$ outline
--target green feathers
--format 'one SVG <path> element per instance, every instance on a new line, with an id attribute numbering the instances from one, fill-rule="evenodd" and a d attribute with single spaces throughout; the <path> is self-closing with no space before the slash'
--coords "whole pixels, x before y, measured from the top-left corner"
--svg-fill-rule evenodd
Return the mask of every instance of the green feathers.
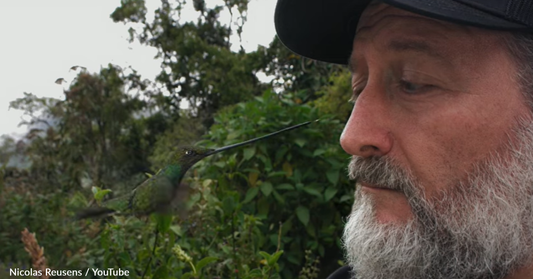
<path id="1" fill-rule="evenodd" d="M 94 217 L 105 214 L 115 213 L 139 215 L 146 215 L 155 212 L 160 212 L 165 213 L 169 212 L 171 204 L 180 189 L 184 187 L 180 183 L 188 169 L 196 163 L 204 158 L 217 153 L 268 138 L 312 123 L 313 122 L 309 121 L 280 130 L 270 134 L 243 142 L 216 149 L 211 149 L 200 147 L 180 147 L 172 155 L 172 163 L 142 183 L 126 195 L 103 202 L 100 207 L 89 208 L 77 214 L 78 219 Z"/>
<path id="2" fill-rule="evenodd" d="M 176 171 L 176 168 L 172 168 L 173 171 L 163 171 L 151 177 L 138 186 L 128 194 L 102 202 L 101 206 L 89 208 L 78 213 L 76 217 L 79 219 L 89 218 L 112 213 L 116 213 L 139 216 L 149 214 L 153 212 L 166 212 L 174 196 L 175 188 L 173 182 L 177 184 L 183 175 Z"/>

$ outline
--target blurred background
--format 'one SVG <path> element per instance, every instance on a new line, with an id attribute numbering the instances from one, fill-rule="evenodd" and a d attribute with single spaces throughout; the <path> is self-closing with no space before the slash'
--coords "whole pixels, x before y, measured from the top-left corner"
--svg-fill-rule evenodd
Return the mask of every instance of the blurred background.
<path id="1" fill-rule="evenodd" d="M 273 17 L 276 0 L 160 0 L 82 1 L 78 0 L 10 1 L 0 1 L 0 28 L 3 39 L 0 55 L 0 135 L 0 278 L 9 277 L 10 268 L 37 269 L 47 267 L 55 269 L 118 268 L 129 270 L 132 278 L 320 278 L 342 265 L 341 237 L 344 221 L 353 201 L 353 190 L 345 171 L 349 158 L 339 146 L 338 139 L 352 106 L 349 73 L 344 67 L 312 61 L 294 54 L 284 47 L 275 36 Z M 101 219 L 73 221 L 74 212 L 95 204 L 97 189 L 109 189 L 106 199 L 128 192 L 170 162 L 170 154 L 177 146 L 189 144 L 219 147 L 256 137 L 302 122 L 319 118 L 320 122 L 247 147 L 229 151 L 201 161 L 187 174 L 187 197 L 176 202 L 175 214 L 160 232 L 158 243 L 154 231 L 160 221 L 153 217 L 113 216 Z M 23 239 L 21 233 L 25 228 L 34 235 Z"/>

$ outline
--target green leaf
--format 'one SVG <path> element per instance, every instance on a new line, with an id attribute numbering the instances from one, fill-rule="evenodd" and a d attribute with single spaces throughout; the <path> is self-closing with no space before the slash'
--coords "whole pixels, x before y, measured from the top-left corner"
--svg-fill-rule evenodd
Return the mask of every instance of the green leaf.
<path id="1" fill-rule="evenodd" d="M 268 154 L 267 148 L 266 145 L 262 144 L 259 144 L 258 147 L 263 154 Z M 270 161 L 270 157 L 268 157 L 269 159 Z"/>
<path id="2" fill-rule="evenodd" d="M 313 157 L 315 157 L 321 155 L 325 153 L 325 150 L 323 149 L 316 149 L 313 153 Z"/>
<path id="3" fill-rule="evenodd" d="M 271 163 L 270 158 L 260 154 L 255 157 L 257 158 L 263 162 L 264 166 L 264 170 L 267 172 L 271 172 L 272 168 L 272 164 Z"/>
<path id="4" fill-rule="evenodd" d="M 290 219 L 283 223 L 281 232 L 282 236 L 282 237 L 288 233 L 292 228 L 293 225 L 292 220 L 292 216 L 291 219 Z"/>
<path id="5" fill-rule="evenodd" d="M 328 187 L 325 192 L 324 197 L 326 202 L 333 198 L 338 191 L 338 189 L 333 187 Z"/>
<path id="6" fill-rule="evenodd" d="M 257 196 L 259 189 L 258 187 L 252 187 L 254 188 L 249 188 L 247 192 L 244 200 L 243 203 L 247 203 L 249 202 Z"/>
<path id="7" fill-rule="evenodd" d="M 258 215 L 264 216 L 265 218 L 268 214 L 270 209 L 270 204 L 267 199 L 266 197 L 263 197 L 259 199 L 257 203 L 257 207 Z"/>
<path id="8" fill-rule="evenodd" d="M 309 194 L 313 195 L 317 197 L 322 198 L 322 194 L 317 190 L 313 188 L 309 187 L 304 187 L 303 190 L 304 191 Z"/>
<path id="9" fill-rule="evenodd" d="M 214 257 L 206 257 L 204 258 L 198 262 L 197 263 L 195 267 L 196 267 L 197 274 L 198 273 L 200 273 L 200 270 L 208 264 L 214 262 L 218 260 L 218 258 Z"/>
<path id="10" fill-rule="evenodd" d="M 301 265 L 301 263 L 299 259 L 293 254 L 286 254 L 288 255 L 287 257 L 288 261 L 292 263 L 297 265 Z"/>
<path id="11" fill-rule="evenodd" d="M 190 194 L 189 201 L 191 201 L 192 204 L 193 202 L 193 204 L 198 202 L 201 198 L 201 193 L 195 192 L 197 193 L 195 193 L 191 195 Z"/>
<path id="12" fill-rule="evenodd" d="M 229 140 L 235 139 L 241 136 L 242 134 L 243 133 L 239 130 L 235 130 L 233 131 L 228 134 L 226 139 Z"/>
<path id="13" fill-rule="evenodd" d="M 173 216 L 168 214 L 157 214 L 156 212 L 155 217 L 157 224 L 157 230 L 161 233 L 166 233 L 169 229 L 173 219 Z"/>
<path id="14" fill-rule="evenodd" d="M 245 278 L 260 278 L 262 275 L 261 270 L 256 268 L 256 269 L 251 270 L 248 274 L 248 277 Z"/>
<path id="15" fill-rule="evenodd" d="M 309 224 L 305 227 L 307 234 L 313 238 L 316 238 L 316 230 L 313 224 L 314 223 L 311 223 Z M 317 242 L 313 241 L 315 246 L 318 245 Z M 315 249 L 314 247 L 313 249 Z"/>
<path id="16" fill-rule="evenodd" d="M 168 278 L 168 270 L 166 266 L 167 265 L 163 265 L 158 268 L 157 269 L 154 274 L 152 278 L 155 279 L 164 279 Z"/>
<path id="17" fill-rule="evenodd" d="M 271 256 L 270 260 L 268 260 L 268 262 L 269 266 L 273 266 L 278 260 L 283 253 L 283 250 L 279 250 L 281 251 L 278 251 Z"/>
<path id="18" fill-rule="evenodd" d="M 300 139 L 295 139 L 294 141 L 299 147 L 303 147 L 306 143 L 308 141 L 302 138 L 298 138 Z"/>
<path id="19" fill-rule="evenodd" d="M 276 233 L 274 234 L 272 234 L 269 236 L 270 242 L 273 246 L 277 246 L 278 240 L 278 234 Z"/>
<path id="20" fill-rule="evenodd" d="M 208 187 L 212 182 L 213 184 L 213 180 L 209 179 L 205 179 L 202 183 L 203 188 L 204 187 Z M 221 178 L 222 179 L 224 179 L 223 175 Z M 219 178 L 219 184 L 221 183 Z"/>
<path id="21" fill-rule="evenodd" d="M 276 172 L 272 172 L 268 173 L 267 177 L 270 177 L 283 176 L 287 175 L 287 172 L 285 171 L 274 171 Z"/>
<path id="22" fill-rule="evenodd" d="M 260 186 L 262 192 L 265 196 L 269 196 L 272 192 L 273 188 L 272 184 L 269 182 L 263 182 Z"/>
<path id="23" fill-rule="evenodd" d="M 246 148 L 243 150 L 243 154 L 244 160 L 248 160 L 252 158 L 255 154 L 256 150 L 255 146 L 250 147 Z"/>
<path id="24" fill-rule="evenodd" d="M 280 148 L 276 151 L 275 160 L 276 162 L 280 162 L 282 158 L 283 158 L 285 154 L 288 150 L 289 149 L 285 146 L 284 146 Z"/>
<path id="25" fill-rule="evenodd" d="M 301 181 L 302 175 L 300 170 L 299 169 L 295 169 L 293 173 L 293 175 L 294 181 L 299 182 Z"/>
<path id="26" fill-rule="evenodd" d="M 258 253 L 268 262 L 270 261 L 271 257 L 268 253 L 263 251 L 259 251 Z"/>
<path id="27" fill-rule="evenodd" d="M 285 200 L 278 192 L 274 190 L 273 192 L 272 192 L 275 199 L 281 204 L 285 204 Z"/>
<path id="28" fill-rule="evenodd" d="M 293 174 L 293 166 L 289 163 L 287 161 L 283 163 L 282 167 L 285 172 L 287 177 L 291 177 Z"/>
<path id="29" fill-rule="evenodd" d="M 337 169 L 330 169 L 326 174 L 327 177 L 330 182 L 334 185 L 336 185 L 339 179 L 339 170 Z"/>
<path id="30" fill-rule="evenodd" d="M 259 174 L 258 172 L 250 172 L 247 179 L 249 183 L 252 187 L 256 187 L 255 186 L 258 180 Z"/>
<path id="31" fill-rule="evenodd" d="M 306 227 L 309 222 L 309 217 L 310 219 L 309 213 L 309 209 L 306 207 L 299 205 L 296 209 L 296 213 L 299 220 L 300 220 Z"/>
<path id="32" fill-rule="evenodd" d="M 98 190 L 94 195 L 95 201 L 96 199 L 99 203 L 108 193 L 113 192 L 109 189 L 105 189 L 103 190 Z"/>
<path id="33" fill-rule="evenodd" d="M 107 249 L 110 247 L 110 241 L 109 230 L 104 230 L 100 238 L 101 247 Z"/>
<path id="34" fill-rule="evenodd" d="M 340 198 L 339 202 L 342 202 L 347 201 L 353 199 L 353 196 L 349 195 L 344 195 Z"/>
<path id="35" fill-rule="evenodd" d="M 319 245 L 318 250 L 321 257 L 323 257 L 325 253 L 325 250 L 323 245 Z"/>
<path id="36" fill-rule="evenodd" d="M 223 209 L 226 214 L 232 214 L 235 208 L 235 202 L 233 197 L 231 196 L 226 196 L 223 200 L 222 207 L 223 205 Z"/>
<path id="37" fill-rule="evenodd" d="M 78 207 L 84 207 L 88 206 L 88 202 L 85 196 L 80 192 L 75 192 L 75 193 L 70 199 L 68 204 L 71 206 Z M 0 180 L 2 179 L 1 174 L 0 172 Z M 1 197 L 1 192 L 2 190 L 0 188 L 0 195 Z M 1 185 L 1 181 L 0 183 L 0 187 L 2 187 Z"/>
<path id="38" fill-rule="evenodd" d="M 284 184 L 280 184 L 276 186 L 276 189 L 281 190 L 292 190 L 296 189 L 292 185 L 287 183 L 282 183 Z"/>
<path id="39" fill-rule="evenodd" d="M 182 234 L 183 234 L 180 226 L 178 225 L 172 225 L 171 227 L 170 225 L 170 230 L 174 232 L 177 236 L 182 236 Z"/>

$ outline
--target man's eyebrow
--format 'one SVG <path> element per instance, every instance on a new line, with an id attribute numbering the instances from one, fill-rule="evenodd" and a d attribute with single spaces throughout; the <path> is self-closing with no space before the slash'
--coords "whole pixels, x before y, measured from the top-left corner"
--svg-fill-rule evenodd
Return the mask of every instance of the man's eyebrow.
<path id="1" fill-rule="evenodd" d="M 426 42 L 418 40 L 391 40 L 387 45 L 387 49 L 398 52 L 403 52 L 410 51 L 422 53 L 441 59 L 445 59 L 443 55 L 430 45 Z"/>
<path id="2" fill-rule="evenodd" d="M 392 40 L 386 45 L 386 49 L 391 51 L 398 52 L 416 52 L 421 53 L 440 59 L 446 59 L 444 55 L 438 51 L 425 41 L 408 39 L 402 39 L 398 40 Z M 355 73 L 357 68 L 356 61 L 351 56 L 347 62 L 347 66 L 351 73 Z"/>

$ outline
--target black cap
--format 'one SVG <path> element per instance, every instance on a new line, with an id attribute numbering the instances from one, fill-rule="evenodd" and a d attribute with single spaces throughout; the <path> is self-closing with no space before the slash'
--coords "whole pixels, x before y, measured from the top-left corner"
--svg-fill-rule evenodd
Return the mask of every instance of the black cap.
<path id="1" fill-rule="evenodd" d="M 350 56 L 357 23 L 362 12 L 371 1 L 367 0 L 278 0 L 275 13 L 275 25 L 278 36 L 284 45 L 299 55 L 317 60 L 339 64 L 346 64 Z M 381 0 L 389 5 L 429 17 L 461 24 L 497 30 L 510 30 L 533 31 L 533 0 Z"/>

